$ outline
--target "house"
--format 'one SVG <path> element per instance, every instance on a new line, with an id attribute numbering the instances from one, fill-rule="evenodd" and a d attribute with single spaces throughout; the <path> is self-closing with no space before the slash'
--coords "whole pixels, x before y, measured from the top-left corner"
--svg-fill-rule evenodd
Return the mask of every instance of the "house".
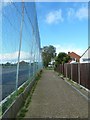
<path id="1" fill-rule="evenodd" d="M 51 63 L 50 61 L 48 67 L 54 67 L 55 59 L 51 59 Z"/>
<path id="2" fill-rule="evenodd" d="M 90 45 L 87 50 L 83 53 L 80 59 L 80 63 L 90 63 Z"/>
<path id="3" fill-rule="evenodd" d="M 71 60 L 69 60 L 69 63 L 73 63 L 81 61 L 80 60 L 80 56 L 74 52 L 68 52 L 69 57 L 70 55 Z"/>

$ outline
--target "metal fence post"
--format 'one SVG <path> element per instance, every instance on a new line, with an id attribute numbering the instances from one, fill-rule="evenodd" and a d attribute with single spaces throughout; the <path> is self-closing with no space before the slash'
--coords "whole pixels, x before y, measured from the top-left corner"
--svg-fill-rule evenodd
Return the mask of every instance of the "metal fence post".
<path id="1" fill-rule="evenodd" d="M 20 35 L 20 41 L 19 46 L 18 59 L 17 67 L 16 80 L 16 92 L 18 89 L 18 80 L 19 68 L 20 56 L 21 49 L 22 39 L 22 31 L 23 27 L 24 15 L 24 2 L 22 2 L 22 17 L 21 22 Z"/>
<path id="2" fill-rule="evenodd" d="M 0 27 L 1 25 L 0 30 L 0 50 L 2 56 L 2 12 L 0 12 Z M 3 67 L 1 63 L 0 68 L 0 74 L 1 72 L 0 79 L 0 101 L 2 101 L 3 94 L 2 91 L 3 93 L 2 84 L 2 67 Z M 1 115 L 2 113 L 2 104 L 0 109 Z M 2 11 L 2 2 L 0 2 L 0 5 Z M 2 64 L 3 61 L 1 57 L 0 61 Z M 1 1 L 2 1 L 3 0 L 1 0 Z"/>

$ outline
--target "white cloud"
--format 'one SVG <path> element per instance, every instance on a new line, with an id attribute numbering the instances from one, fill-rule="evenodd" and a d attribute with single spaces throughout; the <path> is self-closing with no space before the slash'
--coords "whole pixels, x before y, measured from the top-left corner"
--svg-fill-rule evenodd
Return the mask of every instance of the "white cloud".
<path id="1" fill-rule="evenodd" d="M 56 48 L 56 53 L 58 54 L 60 52 L 65 52 L 66 53 L 70 52 L 74 52 L 79 55 L 82 55 L 83 54 L 85 50 L 78 48 L 77 48 L 72 45 L 65 45 L 67 46 L 63 45 L 54 45 Z"/>
<path id="2" fill-rule="evenodd" d="M 16 62 L 18 58 L 18 52 L 17 51 L 13 53 L 10 53 L 0 54 L 0 57 L 1 63 L 12 62 L 14 62 L 12 61 Z M 25 60 L 29 60 L 30 58 L 30 53 L 22 51 L 21 50 L 20 57 L 20 61 Z"/>
<path id="3" fill-rule="evenodd" d="M 73 20 L 78 19 L 79 20 L 88 19 L 88 4 L 86 3 L 85 3 L 81 4 L 81 6 L 79 8 L 75 9 L 74 7 L 72 8 L 67 9 L 67 16 L 68 20 Z M 62 22 L 64 21 L 64 16 L 63 18 L 62 10 L 60 9 L 57 10 L 49 12 L 46 16 L 46 20 L 45 18 L 46 23 L 50 24 Z"/>
<path id="4" fill-rule="evenodd" d="M 62 10 L 60 9 L 55 11 L 49 12 L 46 16 L 46 22 L 49 24 L 56 23 L 63 22 L 64 18 L 63 20 L 62 14 Z"/>
<path id="5" fill-rule="evenodd" d="M 89 18 L 88 17 L 88 8 L 86 7 L 82 7 L 79 9 L 78 10 L 76 13 L 76 17 L 80 20 Z"/>
<path id="6" fill-rule="evenodd" d="M 81 7 L 76 10 L 73 8 L 69 8 L 67 14 L 69 20 L 79 19 L 78 20 L 88 19 L 88 5 L 82 5 Z"/>

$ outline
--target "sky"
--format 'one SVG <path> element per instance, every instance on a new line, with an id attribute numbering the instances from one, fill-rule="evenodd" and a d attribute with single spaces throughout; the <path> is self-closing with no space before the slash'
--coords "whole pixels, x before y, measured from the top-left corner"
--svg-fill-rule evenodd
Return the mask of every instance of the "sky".
<path id="1" fill-rule="evenodd" d="M 41 45 L 42 47 L 48 45 L 52 45 L 56 47 L 56 49 L 57 53 L 61 52 L 65 52 L 67 53 L 68 51 L 73 52 L 71 51 L 78 53 L 76 54 L 82 55 L 85 50 L 87 49 L 88 45 L 88 3 L 86 2 L 51 2 L 38 2 L 36 5 L 37 9 L 37 13 L 39 28 L 41 41 Z"/>
<path id="2" fill-rule="evenodd" d="M 9 3 L 7 2 L 8 3 L 4 3 L 3 2 L 1 11 L 2 15 L 2 27 L 1 25 L 2 31 L 2 49 L 0 49 L 0 60 L 3 60 L 0 62 L 7 63 L 5 62 L 10 62 L 14 63 L 17 62 L 18 58 L 19 49 L 20 45 L 20 39 L 23 39 L 21 40 L 20 61 L 24 60 L 27 61 L 33 61 L 34 57 L 32 56 L 35 56 L 35 60 L 39 59 L 38 55 L 39 49 L 39 47 L 36 40 L 36 35 L 35 33 L 39 33 L 35 31 L 39 28 L 37 28 L 36 16 L 35 17 L 36 13 L 35 9 L 35 4 L 31 3 L 24 3 L 23 22 L 22 19 L 22 3 L 18 2 L 14 3 L 14 4 L 10 2 Z M 33 25 L 34 29 L 34 34 L 33 36 L 33 31 L 32 26 Z M 21 26 L 22 23 L 22 28 Z M 26 11 L 27 9 L 27 13 Z M 29 19 L 30 17 L 30 21 Z M 30 24 L 32 23 L 32 25 Z M 30 22 L 31 20 L 31 23 Z M 37 38 L 38 40 L 38 37 Z"/>
<path id="3" fill-rule="evenodd" d="M 72 52 L 72 51 L 78 53 L 76 54 L 82 55 L 84 52 L 88 47 L 88 3 L 86 2 L 36 2 L 36 8 L 38 24 L 39 31 L 40 35 L 41 43 L 41 47 L 45 46 L 52 45 L 56 47 L 56 51 L 57 53 L 62 52 L 67 52 L 65 53 Z M 15 2 L 15 6 L 9 2 L 10 3 L 6 2 L 2 5 L 2 10 L 0 6 L 0 12 L 3 13 L 2 18 L 2 24 L 0 24 L 0 28 L 2 28 L 2 44 L 0 41 L 0 46 L 2 46 L 2 49 L 0 49 L 0 61 L 2 57 L 2 60 L 3 62 L 10 61 L 15 61 L 18 57 L 18 52 L 20 36 L 20 31 L 21 15 L 20 17 L 21 11 L 21 3 L 17 2 L 16 4 Z M 35 30 L 37 30 L 37 28 L 34 18 L 35 20 L 35 13 L 34 9 L 33 4 L 29 2 L 30 3 L 25 3 L 25 5 L 27 9 L 27 14 L 26 13 L 25 11 L 24 14 L 24 18 L 25 22 L 23 26 L 22 38 L 21 57 L 20 55 L 21 60 L 27 60 L 31 58 L 30 55 L 30 51 L 32 48 L 32 42 L 31 42 L 33 38 L 32 37 L 32 28 L 28 19 L 27 15 L 28 13 L 28 15 L 30 18 Z M 36 45 L 37 44 L 33 42 L 33 43 L 37 53 Z M 19 9 L 19 13 L 18 11 Z M 1 22 L 1 18 L 0 20 Z"/>

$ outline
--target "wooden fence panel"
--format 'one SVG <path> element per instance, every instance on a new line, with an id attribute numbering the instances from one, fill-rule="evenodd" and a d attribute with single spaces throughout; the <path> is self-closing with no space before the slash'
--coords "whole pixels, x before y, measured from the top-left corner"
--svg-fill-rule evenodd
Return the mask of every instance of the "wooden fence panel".
<path id="1" fill-rule="evenodd" d="M 72 64 L 72 80 L 76 82 L 78 82 L 78 64 Z"/>
<path id="2" fill-rule="evenodd" d="M 83 62 L 80 66 L 80 84 L 85 87 L 89 89 L 90 89 L 90 63 L 84 63 L 83 65 Z"/>
<path id="3" fill-rule="evenodd" d="M 67 64 L 67 76 L 70 80 L 71 78 L 71 64 Z"/>
<path id="4" fill-rule="evenodd" d="M 64 75 L 66 78 L 66 68 L 67 66 L 66 65 L 68 64 L 64 64 Z"/>
<path id="5" fill-rule="evenodd" d="M 88 87 L 87 87 L 90 91 L 90 62 L 88 65 L 88 69 L 87 67 L 88 71 L 87 69 L 88 73 L 87 71 L 88 79 L 88 83 L 87 81 L 88 86 L 87 84 Z"/>
<path id="6" fill-rule="evenodd" d="M 86 72 L 87 74 L 86 64 L 80 64 L 80 84 L 85 87 L 86 87 L 86 82 L 87 76 Z"/>
<path id="7" fill-rule="evenodd" d="M 63 68 L 64 70 L 63 65 L 62 63 L 60 66 L 60 69 L 61 67 L 60 73 L 63 74 Z"/>
<path id="8" fill-rule="evenodd" d="M 61 65 L 58 65 L 55 70 L 58 72 L 59 72 L 59 66 Z"/>
<path id="9" fill-rule="evenodd" d="M 62 65 L 60 63 L 59 70 L 60 68 L 60 74 L 62 71 Z"/>
<path id="10" fill-rule="evenodd" d="M 66 77 L 71 79 L 76 82 L 77 82 L 78 84 L 80 79 L 80 84 L 85 87 L 89 89 L 90 89 L 90 63 L 84 63 L 80 64 L 76 63 L 78 64 L 62 64 L 58 65 L 56 70 L 58 70 L 56 71 L 62 74 Z M 80 77 L 79 75 L 80 72 Z M 79 67 L 80 65 L 80 69 Z"/>
<path id="11" fill-rule="evenodd" d="M 89 84 L 88 84 L 90 79 L 89 78 L 90 71 L 89 70 L 90 65 L 89 67 L 90 64 L 87 64 L 85 65 L 86 69 L 86 82 L 85 80 L 86 84 L 85 82 L 86 86 L 84 87 L 89 88 Z"/>

